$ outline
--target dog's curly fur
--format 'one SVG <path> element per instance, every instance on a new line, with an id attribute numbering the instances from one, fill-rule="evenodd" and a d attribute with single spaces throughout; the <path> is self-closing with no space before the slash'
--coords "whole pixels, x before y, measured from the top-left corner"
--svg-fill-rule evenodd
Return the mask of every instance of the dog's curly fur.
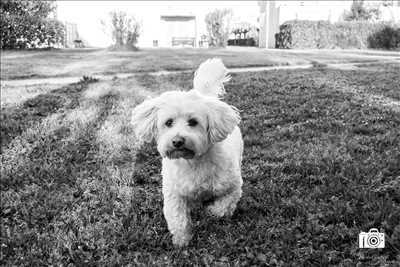
<path id="1" fill-rule="evenodd" d="M 223 91 L 223 84 L 228 78 L 226 68 L 219 59 L 212 59 L 201 64 L 194 80 L 195 88 L 189 91 L 169 91 L 155 98 L 144 101 L 133 110 L 132 122 L 138 138 L 147 141 L 156 140 L 158 150 L 162 158 L 162 170 L 163 182 L 162 189 L 164 200 L 164 215 L 173 238 L 173 243 L 178 246 L 186 246 L 191 239 L 191 227 L 190 208 L 192 202 L 209 200 L 206 209 L 210 215 L 219 217 L 232 215 L 241 196 L 242 192 L 241 164 L 243 149 L 243 141 L 239 127 L 240 117 L 237 109 L 220 100 L 217 96 Z"/>

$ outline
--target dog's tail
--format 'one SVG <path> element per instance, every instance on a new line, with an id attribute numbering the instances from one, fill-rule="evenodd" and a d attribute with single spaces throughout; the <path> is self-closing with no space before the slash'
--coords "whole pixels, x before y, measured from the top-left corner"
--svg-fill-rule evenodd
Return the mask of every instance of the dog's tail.
<path id="1" fill-rule="evenodd" d="M 201 64 L 195 73 L 193 84 L 194 85 L 194 89 L 204 95 L 216 97 L 221 97 L 225 92 L 223 83 L 229 81 L 231 77 L 228 74 L 228 70 L 224 65 L 221 59 L 217 58 L 213 58 L 207 60 Z"/>

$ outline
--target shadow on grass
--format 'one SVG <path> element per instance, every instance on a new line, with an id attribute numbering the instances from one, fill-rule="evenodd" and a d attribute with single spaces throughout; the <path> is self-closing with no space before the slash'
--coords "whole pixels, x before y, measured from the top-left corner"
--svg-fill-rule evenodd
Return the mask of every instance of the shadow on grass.
<path id="1" fill-rule="evenodd" d="M 31 99 L 29 99 L 19 106 L 15 106 L 6 108 L 2 108 L 0 116 L 1 124 L 0 133 L 1 137 L 0 142 L 2 151 L 15 137 L 19 135 L 28 128 L 39 122 L 44 118 L 56 112 L 62 108 L 67 110 L 74 109 L 79 104 L 78 100 L 81 94 L 87 87 L 89 83 L 97 81 L 84 76 L 81 81 L 77 83 L 68 85 L 45 94 L 41 94 Z"/>
<path id="2" fill-rule="evenodd" d="M 156 145 L 153 143 L 151 144 L 147 144 L 142 146 L 136 153 L 135 170 L 132 176 L 133 181 L 138 185 L 150 184 L 154 183 L 160 185 L 161 179 L 160 175 L 161 171 L 161 159 L 156 149 Z M 160 178 L 155 181 L 154 176 Z"/>
<path id="3" fill-rule="evenodd" d="M 33 140 L 32 148 L 24 157 L 25 161 L 15 161 L 15 165 L 9 165 L 2 169 L 1 177 L 2 203 L 1 207 L 2 223 L 2 229 L 9 229 L 6 245 L 2 249 L 2 263 L 6 259 L 14 259 L 13 263 L 18 265 L 24 262 L 41 265 L 45 264 L 45 259 L 50 257 L 54 261 L 60 260 L 58 256 L 79 264 L 81 255 L 62 250 L 57 244 L 66 238 L 73 229 L 68 218 L 62 216 L 79 202 L 85 199 L 84 193 L 78 183 L 86 184 L 94 176 L 102 179 L 103 162 L 99 158 L 99 145 L 95 142 L 97 130 L 107 117 L 118 97 L 114 95 L 104 95 L 95 104 L 100 107 L 96 117 L 72 136 L 72 131 L 67 124 L 62 125 L 53 133 L 48 133 Z M 63 255 L 48 253 L 47 249 L 25 254 L 25 258 L 20 256 L 16 249 L 24 250 L 28 247 L 36 246 L 44 248 L 48 246 L 58 247 Z M 63 238 L 54 230 L 60 231 L 65 230 Z M 37 235 L 30 235 L 30 233 L 43 233 L 41 238 Z M 23 202 L 9 200 L 24 198 Z M 107 203 L 102 203 L 103 208 L 107 209 Z M 72 227 L 69 231 L 61 227 Z M 53 223 L 59 219 L 58 226 Z M 17 229 L 16 225 L 24 225 Z M 77 242 L 71 246 L 79 246 Z"/>
<path id="4" fill-rule="evenodd" d="M 80 170 L 80 166 L 84 163 L 88 174 L 98 169 L 101 162 L 96 162 L 98 147 L 95 142 L 97 128 L 103 122 L 117 97 L 113 95 L 107 95 L 100 98 L 100 109 L 95 119 L 86 126 L 81 128 L 78 133 L 74 132 L 75 136 L 71 138 L 72 131 L 66 123 L 62 125 L 58 128 L 44 136 L 37 136 L 32 145 L 31 149 L 26 156 L 26 161 L 19 165 L 13 166 L 16 168 L 2 169 L 2 190 L 6 190 L 10 188 L 19 188 L 23 185 L 27 186 L 32 183 L 45 185 L 50 182 L 54 184 L 73 184 Z"/>

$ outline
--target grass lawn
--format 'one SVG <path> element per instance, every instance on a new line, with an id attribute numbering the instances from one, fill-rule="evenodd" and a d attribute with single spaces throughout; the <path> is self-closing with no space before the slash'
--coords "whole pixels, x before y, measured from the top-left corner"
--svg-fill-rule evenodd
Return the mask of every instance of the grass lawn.
<path id="1" fill-rule="evenodd" d="M 220 57 L 228 67 L 287 65 L 314 63 L 340 62 L 367 62 L 379 60 L 387 60 L 400 59 L 400 54 L 396 52 L 345 50 L 269 50 L 254 48 L 235 47 L 226 49 L 143 49 L 137 52 L 116 52 L 98 49 L 67 49 L 44 51 L 2 51 L 1 58 L 1 80 L 14 79 L 77 76 L 87 75 L 124 73 L 167 70 L 179 70 L 196 69 L 201 62 L 211 57 Z"/>
<path id="2" fill-rule="evenodd" d="M 104 82 L 89 79 L 41 94 L 19 103 L 3 107 L 1 113 L 2 155 L 1 178 L 1 245 L 0 264 L 10 266 L 74 265 L 81 266 L 159 265 L 230 266 L 249 265 L 294 266 L 396 266 L 400 261 L 400 114 L 389 107 L 367 101 L 369 95 L 377 94 L 399 100 L 399 66 L 382 65 L 373 72 L 369 70 L 344 71 L 323 68 L 234 74 L 226 87 L 228 92 L 226 100 L 240 109 L 245 146 L 243 168 L 243 196 L 232 218 L 218 220 L 207 217 L 202 211 L 194 211 L 195 233 L 191 245 L 184 249 L 174 249 L 162 213 L 160 162 L 154 144 L 139 147 L 133 136 L 129 122 L 131 109 L 146 97 L 176 88 L 190 89 L 192 82 L 191 74 L 157 76 L 144 75 L 129 79 Z M 359 233 L 375 227 L 386 234 L 386 247 L 382 249 L 359 249 L 357 239 Z"/>

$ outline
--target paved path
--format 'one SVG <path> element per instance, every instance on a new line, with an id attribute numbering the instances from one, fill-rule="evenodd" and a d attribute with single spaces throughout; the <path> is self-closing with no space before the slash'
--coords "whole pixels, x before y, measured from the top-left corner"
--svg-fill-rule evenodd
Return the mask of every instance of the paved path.
<path id="1" fill-rule="evenodd" d="M 80 76 L 76 76 L 72 77 L 58 77 L 44 78 L 30 79 L 8 80 L 1 80 L 1 86 L 25 86 L 43 84 L 67 84 L 77 82 L 83 77 Z M 276 70 L 301 69 L 305 69 L 310 68 L 314 66 L 313 64 L 301 64 L 303 65 L 271 66 L 249 67 L 239 67 L 229 68 L 229 72 L 233 73 L 248 72 L 256 72 Z M 189 73 L 195 70 L 180 70 L 178 71 L 168 71 L 146 72 L 124 73 L 118 73 L 107 75 L 91 75 L 91 77 L 97 78 L 101 80 L 111 80 L 115 78 L 126 78 L 137 75 L 146 74 L 159 76 L 160 75 L 164 75 L 184 73 Z M 321 64 L 329 68 L 348 69 L 356 69 L 360 66 L 369 64 L 374 63 L 384 64 L 385 63 L 396 63 L 400 64 L 400 59 L 396 58 L 392 60 L 379 60 L 368 62 L 330 63 L 325 63 Z"/>

